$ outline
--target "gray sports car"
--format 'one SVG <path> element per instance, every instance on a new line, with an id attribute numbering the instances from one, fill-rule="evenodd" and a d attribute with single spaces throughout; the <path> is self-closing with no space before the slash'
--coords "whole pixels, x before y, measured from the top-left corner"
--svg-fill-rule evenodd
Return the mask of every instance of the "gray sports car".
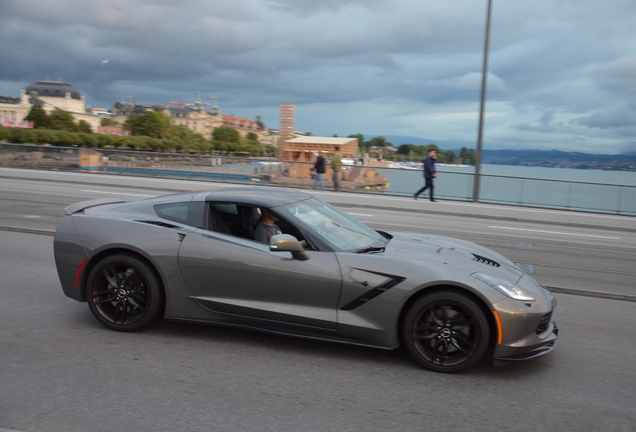
<path id="1" fill-rule="evenodd" d="M 78 301 L 87 302 L 97 320 L 112 330 L 133 331 L 147 326 L 159 318 L 242 327 L 277 333 L 391 349 L 404 345 L 416 361 L 430 370 L 454 373 L 476 364 L 488 350 L 495 360 L 522 360 L 548 353 L 556 347 L 557 331 L 552 315 L 556 302 L 552 294 L 502 255 L 472 243 L 434 235 L 377 232 L 316 197 L 303 193 L 257 188 L 178 194 L 142 200 L 104 199 L 81 202 L 67 207 L 54 239 L 55 259 L 64 294 Z M 264 242 L 255 240 L 255 231 L 270 231 Z"/>

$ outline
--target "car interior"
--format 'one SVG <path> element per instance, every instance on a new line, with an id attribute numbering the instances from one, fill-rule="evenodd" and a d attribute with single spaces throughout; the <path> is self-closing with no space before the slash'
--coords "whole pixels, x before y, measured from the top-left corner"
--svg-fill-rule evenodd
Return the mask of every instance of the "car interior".
<path id="1" fill-rule="evenodd" d="M 211 203 L 208 209 L 207 225 L 208 229 L 214 231 L 251 240 L 254 240 L 254 230 L 260 221 L 261 217 L 261 209 L 258 207 L 228 203 Z M 305 238 L 298 229 L 279 216 L 279 220 L 276 223 L 283 233 L 292 235 L 300 241 Z"/>

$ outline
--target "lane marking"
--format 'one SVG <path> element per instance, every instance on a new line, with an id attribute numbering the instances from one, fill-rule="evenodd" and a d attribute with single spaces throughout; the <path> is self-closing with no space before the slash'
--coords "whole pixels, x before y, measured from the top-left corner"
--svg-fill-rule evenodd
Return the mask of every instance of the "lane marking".
<path id="1" fill-rule="evenodd" d="M 605 236 L 590 235 L 560 232 L 547 231 L 541 230 L 526 229 L 518 228 L 505 227 L 495 226 L 488 226 L 488 228 L 520 231 L 540 233 L 550 234 L 563 235 L 586 237 L 606 239 L 615 239 L 620 240 L 621 238 Z"/>
<path id="2" fill-rule="evenodd" d="M 149 198 L 156 197 L 156 195 L 152 195 L 134 194 L 126 193 L 108 192 L 104 191 L 86 190 L 80 190 L 83 192 L 92 193 L 105 194 L 123 196 L 128 196 L 147 197 Z"/>
<path id="3" fill-rule="evenodd" d="M 347 214 L 353 216 L 370 217 L 374 217 L 374 215 L 366 214 L 351 213 L 347 212 Z"/>

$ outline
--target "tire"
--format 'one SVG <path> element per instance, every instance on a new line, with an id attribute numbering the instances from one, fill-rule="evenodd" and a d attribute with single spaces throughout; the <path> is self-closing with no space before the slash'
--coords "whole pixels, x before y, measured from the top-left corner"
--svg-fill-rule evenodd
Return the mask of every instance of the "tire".
<path id="1" fill-rule="evenodd" d="M 156 320 L 162 312 L 164 297 L 156 272 L 144 262 L 134 256 L 125 254 L 116 254 L 104 258 L 92 269 L 87 280 L 86 297 L 91 311 L 98 321 L 108 328 L 118 331 L 135 331 L 148 326 Z"/>
<path id="2" fill-rule="evenodd" d="M 425 296 L 414 303 L 407 313 L 403 326 L 403 339 L 409 352 L 414 359 L 427 369 L 438 372 L 452 373 L 461 371 L 475 365 L 483 356 L 487 348 L 489 339 L 489 327 L 487 319 L 483 311 L 475 301 L 465 295 L 450 291 L 440 291 Z"/>

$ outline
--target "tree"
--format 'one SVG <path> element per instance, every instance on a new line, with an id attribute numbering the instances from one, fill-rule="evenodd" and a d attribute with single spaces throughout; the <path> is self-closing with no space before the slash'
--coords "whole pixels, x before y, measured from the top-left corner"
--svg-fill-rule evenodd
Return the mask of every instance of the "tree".
<path id="1" fill-rule="evenodd" d="M 78 122 L 77 128 L 78 132 L 87 133 L 89 134 L 93 132 L 91 125 L 86 121 L 82 119 Z"/>
<path id="2" fill-rule="evenodd" d="M 357 138 L 358 140 L 358 148 L 361 150 L 365 149 L 364 136 L 363 134 L 357 133 L 359 134 L 354 134 L 347 136 L 350 138 Z"/>
<path id="3" fill-rule="evenodd" d="M 393 145 L 389 142 L 387 142 L 385 137 L 383 136 L 378 136 L 373 138 L 367 142 L 367 148 L 372 146 L 383 147 L 387 147 Z"/>
<path id="4" fill-rule="evenodd" d="M 35 129 L 42 128 L 50 128 L 50 121 L 49 117 L 42 107 L 41 105 L 33 105 L 26 117 L 26 121 L 33 121 Z"/>
<path id="5" fill-rule="evenodd" d="M 230 127 L 224 126 L 216 127 L 212 133 L 214 141 L 219 141 L 229 143 L 238 143 L 240 139 L 240 133 L 235 129 Z"/>
<path id="6" fill-rule="evenodd" d="M 438 158 L 437 162 L 442 163 L 454 163 L 456 157 L 455 153 L 451 150 L 445 150 L 447 151 L 442 151 L 437 153 Z"/>
<path id="7" fill-rule="evenodd" d="M 75 122 L 72 114 L 66 111 L 62 110 L 54 110 L 49 116 L 50 124 L 50 128 L 54 130 L 59 130 L 71 132 L 78 132 L 78 126 Z"/>
<path id="8" fill-rule="evenodd" d="M 0 141 L 9 138 L 9 132 L 8 128 L 1 125 L 0 126 Z"/>
<path id="9" fill-rule="evenodd" d="M 161 112 L 147 111 L 142 115 L 130 115 L 126 120 L 123 126 L 124 129 L 131 131 L 131 135 L 143 135 L 155 138 L 169 138 L 171 134 L 173 125 L 171 119 Z"/>
<path id="10" fill-rule="evenodd" d="M 469 165 L 473 165 L 477 162 L 476 161 L 475 149 L 469 149 L 465 147 L 460 148 L 459 160 L 460 158 L 460 163 Z"/>
<path id="11" fill-rule="evenodd" d="M 409 155 L 416 150 L 417 146 L 416 146 L 412 144 L 403 144 L 399 146 L 397 151 L 396 152 L 397 154 L 402 155 Z"/>
<path id="12" fill-rule="evenodd" d="M 246 136 L 247 141 L 257 144 L 259 143 L 257 134 L 253 132 L 249 132 Z"/>
<path id="13" fill-rule="evenodd" d="M 101 121 L 101 126 L 111 126 L 113 127 L 120 126 L 120 123 L 112 119 L 108 118 L 103 118 Z"/>

